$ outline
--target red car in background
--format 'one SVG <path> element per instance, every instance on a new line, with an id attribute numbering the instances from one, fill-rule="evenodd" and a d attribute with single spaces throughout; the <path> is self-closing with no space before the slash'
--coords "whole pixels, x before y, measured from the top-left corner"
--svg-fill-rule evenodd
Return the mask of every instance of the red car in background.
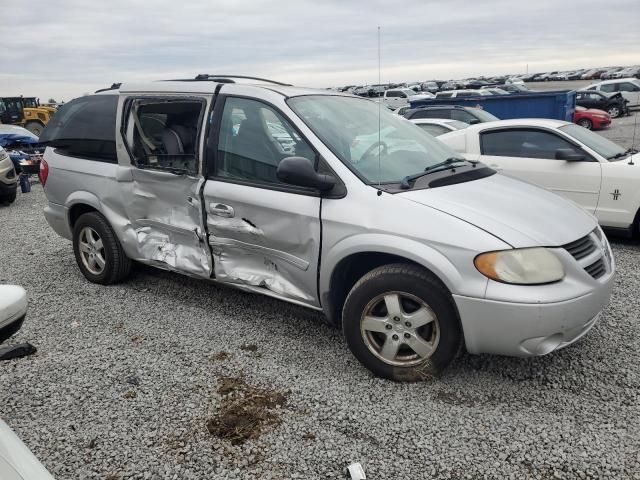
<path id="1" fill-rule="evenodd" d="M 593 109 L 588 109 L 580 106 L 576 106 L 573 122 L 590 130 L 597 130 L 607 128 L 611 125 L 611 118 L 609 114 L 603 110 Z"/>

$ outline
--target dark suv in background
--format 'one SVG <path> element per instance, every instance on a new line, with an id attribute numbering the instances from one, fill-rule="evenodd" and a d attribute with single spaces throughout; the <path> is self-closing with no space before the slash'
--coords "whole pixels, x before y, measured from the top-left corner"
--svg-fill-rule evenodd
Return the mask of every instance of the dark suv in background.
<path id="1" fill-rule="evenodd" d="M 605 111 L 613 118 L 629 114 L 628 100 L 624 98 L 620 92 L 609 94 L 598 91 L 578 91 L 576 94 L 576 105 L 587 108 L 598 109 Z"/>
<path id="2" fill-rule="evenodd" d="M 461 121 L 470 124 L 475 124 L 500 120 L 490 113 L 480 108 L 468 107 L 453 105 L 439 105 L 437 106 L 427 106 L 409 110 L 403 115 L 408 119 L 421 119 L 428 118 L 449 119 Z"/>

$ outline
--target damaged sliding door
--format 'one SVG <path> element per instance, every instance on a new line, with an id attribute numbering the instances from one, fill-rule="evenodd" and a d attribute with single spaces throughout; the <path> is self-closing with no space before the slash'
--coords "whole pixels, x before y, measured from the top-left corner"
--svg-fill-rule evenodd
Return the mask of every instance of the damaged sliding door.
<path id="1" fill-rule="evenodd" d="M 212 261 L 206 238 L 200 193 L 204 181 L 200 173 L 203 119 L 211 101 L 211 96 L 154 96 L 129 97 L 122 99 L 122 120 L 120 132 L 126 146 L 119 151 L 119 165 L 118 180 L 130 226 L 128 238 L 136 245 L 136 260 L 162 268 L 202 277 L 211 277 Z"/>
<path id="2" fill-rule="evenodd" d="M 317 272 L 320 247 L 320 213 L 321 199 L 317 192 L 309 189 L 294 188 L 279 181 L 276 175 L 277 164 L 284 158 L 291 156 L 303 156 L 315 161 L 316 155 L 309 145 L 278 110 L 263 102 L 242 98 L 227 97 L 218 100 L 216 121 L 219 125 L 219 138 L 210 138 L 210 150 L 215 157 L 215 162 L 211 162 L 204 193 L 206 218 L 214 261 L 214 272 L 216 280 L 240 285 L 285 299 L 318 307 L 317 288 Z"/>

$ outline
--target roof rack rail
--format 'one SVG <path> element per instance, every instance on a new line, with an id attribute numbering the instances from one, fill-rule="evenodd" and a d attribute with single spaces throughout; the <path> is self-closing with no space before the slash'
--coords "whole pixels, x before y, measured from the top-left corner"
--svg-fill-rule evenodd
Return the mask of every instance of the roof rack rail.
<path id="1" fill-rule="evenodd" d="M 119 89 L 122 84 L 123 83 L 113 83 L 110 87 L 96 90 L 94 93 L 98 93 L 106 91 L 115 90 Z"/>
<path id="2" fill-rule="evenodd" d="M 235 83 L 234 79 L 242 79 L 255 80 L 283 86 L 292 86 L 289 84 L 272 80 L 258 77 L 238 75 L 224 75 L 202 74 L 198 74 L 195 78 L 185 79 L 179 79 L 165 80 L 168 81 L 213 81 L 221 83 Z"/>

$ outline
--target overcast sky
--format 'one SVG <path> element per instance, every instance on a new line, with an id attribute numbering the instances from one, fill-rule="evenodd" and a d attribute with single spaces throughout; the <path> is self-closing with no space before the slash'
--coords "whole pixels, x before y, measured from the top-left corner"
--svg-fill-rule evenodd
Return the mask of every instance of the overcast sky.
<path id="1" fill-rule="evenodd" d="M 155 1 L 107 0 L 47 0 L 5 1 L 2 7 L 2 26 L 0 30 L 0 95 L 25 95 L 68 100 L 115 82 L 190 77 L 198 73 L 239 74 L 262 76 L 300 85 L 321 87 L 350 84 L 377 83 L 377 25 L 382 27 L 382 81 L 405 81 L 460 78 L 468 76 L 526 72 L 527 64 L 530 72 L 597 66 L 640 64 L 640 0 L 385 0 L 329 0 L 314 2 L 299 0 L 165 0 Z"/>

